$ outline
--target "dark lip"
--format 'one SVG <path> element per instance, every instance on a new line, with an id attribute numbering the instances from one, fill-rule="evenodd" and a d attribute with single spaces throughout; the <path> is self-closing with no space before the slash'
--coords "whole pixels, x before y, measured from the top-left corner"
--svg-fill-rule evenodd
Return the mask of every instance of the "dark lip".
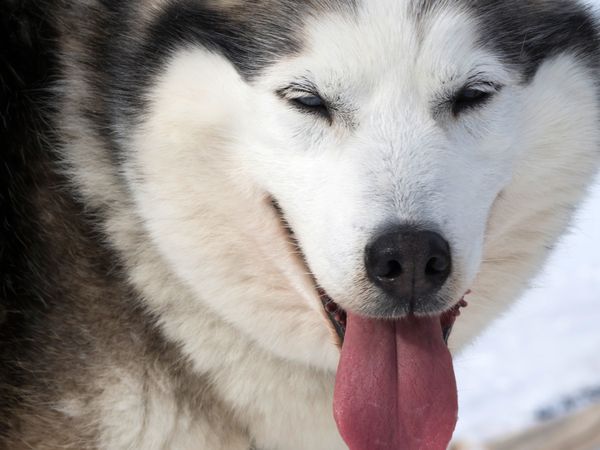
<path id="1" fill-rule="evenodd" d="M 443 338 L 447 346 L 456 319 L 460 316 L 461 312 L 461 308 L 464 308 L 468 306 L 468 302 L 463 298 L 471 292 L 467 291 L 460 300 L 449 309 L 441 314 L 440 319 L 442 330 Z"/>
<path id="2" fill-rule="evenodd" d="M 326 292 L 323 288 L 318 287 L 317 290 L 327 316 L 340 340 L 340 346 L 343 345 L 345 335 L 347 319 L 347 312 L 337 304 Z M 447 310 L 439 314 L 442 337 L 447 346 L 456 319 L 461 313 L 460 309 L 469 305 L 462 297 L 457 303 Z"/>
<path id="3" fill-rule="evenodd" d="M 317 287 L 317 291 L 321 300 L 324 310 L 338 337 L 342 346 L 345 336 L 347 315 L 345 310 L 332 300 L 323 288 Z"/>

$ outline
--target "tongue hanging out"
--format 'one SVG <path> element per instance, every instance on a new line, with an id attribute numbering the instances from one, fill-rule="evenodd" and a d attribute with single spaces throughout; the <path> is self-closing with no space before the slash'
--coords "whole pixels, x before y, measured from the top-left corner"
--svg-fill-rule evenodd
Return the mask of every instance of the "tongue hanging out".
<path id="1" fill-rule="evenodd" d="M 334 402 L 334 414 L 340 433 L 351 450 L 445 450 L 452 436 L 457 418 L 457 392 L 451 356 L 444 340 L 441 322 L 448 321 L 447 317 L 418 318 L 414 316 L 394 321 L 371 319 L 348 313 L 346 332 L 336 379 Z"/>

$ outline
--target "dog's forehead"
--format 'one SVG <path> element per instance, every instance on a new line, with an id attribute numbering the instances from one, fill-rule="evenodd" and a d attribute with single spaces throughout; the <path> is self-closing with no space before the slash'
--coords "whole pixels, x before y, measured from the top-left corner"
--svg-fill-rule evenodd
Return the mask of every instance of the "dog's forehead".
<path id="1" fill-rule="evenodd" d="M 469 65 L 468 56 L 474 49 L 497 55 L 498 59 L 520 72 L 525 80 L 530 79 L 544 60 L 563 52 L 579 55 L 589 65 L 597 66 L 596 51 L 599 44 L 596 27 L 591 12 L 579 2 L 567 0 L 538 0 L 530 2 L 511 0 L 500 2 L 493 0 L 380 0 L 376 2 L 360 0 L 351 8 L 331 10 L 323 14 L 315 14 L 307 19 L 308 41 L 313 48 L 337 46 L 341 48 L 346 47 L 348 58 L 362 54 L 368 62 L 370 56 L 383 55 L 390 60 L 397 58 L 415 62 L 418 56 L 428 56 L 440 63 L 445 61 L 455 65 Z M 314 26 L 315 21 L 321 25 Z"/>
<path id="2" fill-rule="evenodd" d="M 491 74 L 491 81 L 502 82 L 507 78 L 508 72 L 494 52 L 481 46 L 476 20 L 468 8 L 416 8 L 415 3 L 390 0 L 381 0 L 377 2 L 365 2 L 352 9 L 334 10 L 307 17 L 299 34 L 301 41 L 300 50 L 279 60 L 266 70 L 261 79 L 269 89 L 300 77 L 309 78 L 322 94 L 349 110 L 356 116 L 383 107 L 391 113 L 398 107 L 403 110 L 409 107 L 413 113 L 430 111 L 436 96 L 450 90 L 460 88 L 459 84 L 475 72 Z"/>
<path id="3" fill-rule="evenodd" d="M 406 80 L 417 77 L 421 86 L 429 77 L 447 79 L 467 70 L 475 63 L 475 57 L 480 57 L 485 53 L 481 47 L 474 16 L 465 8 L 416 9 L 414 3 L 383 0 L 376 2 L 364 2 L 352 11 L 335 11 L 309 18 L 306 22 L 302 33 L 303 41 L 302 50 L 297 54 L 298 66 L 306 65 L 314 78 L 322 76 L 322 72 L 335 72 L 332 76 L 342 79 L 363 79 L 365 83 Z"/>

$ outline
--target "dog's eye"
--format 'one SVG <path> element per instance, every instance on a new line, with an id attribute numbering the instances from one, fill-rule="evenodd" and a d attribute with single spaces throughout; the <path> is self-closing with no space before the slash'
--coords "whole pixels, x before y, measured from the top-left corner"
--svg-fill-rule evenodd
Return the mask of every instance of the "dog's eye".
<path id="1" fill-rule="evenodd" d="M 495 91 L 485 90 L 474 88 L 467 88 L 462 89 L 455 97 L 453 100 L 452 109 L 453 114 L 456 116 L 469 109 L 475 108 L 483 105 L 489 101 L 495 93 Z"/>
<path id="2" fill-rule="evenodd" d="M 331 117 L 329 109 L 327 105 L 323 99 L 317 94 L 303 94 L 303 95 L 296 97 L 291 98 L 290 100 L 294 106 L 303 111 L 316 114 L 325 118 L 331 122 Z"/>
<path id="3" fill-rule="evenodd" d="M 324 107 L 324 102 L 322 98 L 317 95 L 307 95 L 301 97 L 295 98 L 294 101 L 301 105 L 305 107 L 312 108 L 317 108 Z"/>
<path id="4" fill-rule="evenodd" d="M 305 113 L 313 114 L 326 119 L 331 125 L 332 121 L 331 108 L 325 100 L 318 93 L 316 86 L 311 82 L 302 78 L 300 81 L 291 83 L 291 84 L 275 92 L 281 99 L 298 110 Z"/>

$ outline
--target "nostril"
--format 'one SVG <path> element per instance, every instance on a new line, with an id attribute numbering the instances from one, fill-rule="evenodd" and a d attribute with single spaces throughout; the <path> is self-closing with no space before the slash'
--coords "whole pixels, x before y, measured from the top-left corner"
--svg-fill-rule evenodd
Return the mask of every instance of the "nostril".
<path id="1" fill-rule="evenodd" d="M 450 276 L 452 268 L 452 261 L 449 243 L 437 232 L 423 230 L 410 226 L 398 226 L 379 235 L 365 247 L 364 259 L 366 272 L 372 283 L 399 301 L 409 302 L 418 299 L 424 299 L 440 290 Z"/>
<path id="2" fill-rule="evenodd" d="M 387 262 L 387 271 L 382 275 L 380 275 L 380 278 L 389 280 L 392 279 L 399 277 L 402 273 L 403 271 L 402 266 L 399 261 L 395 260 L 391 260 Z"/>
<path id="3" fill-rule="evenodd" d="M 429 259 L 426 265 L 425 271 L 426 275 L 437 275 L 446 273 L 448 271 L 450 264 L 448 258 L 435 256 Z"/>

